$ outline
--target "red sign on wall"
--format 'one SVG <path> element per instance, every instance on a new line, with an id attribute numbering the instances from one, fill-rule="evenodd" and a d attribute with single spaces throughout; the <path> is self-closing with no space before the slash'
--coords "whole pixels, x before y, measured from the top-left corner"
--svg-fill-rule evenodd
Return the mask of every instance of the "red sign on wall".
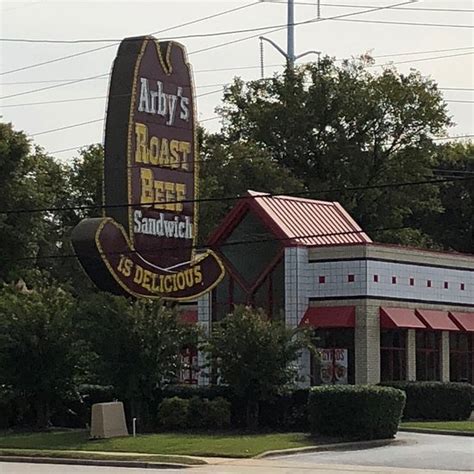
<path id="1" fill-rule="evenodd" d="M 184 46 L 174 42 L 158 43 L 152 36 L 123 39 L 114 63 L 110 86 L 105 138 L 104 192 L 105 218 L 86 219 L 75 228 L 72 236 L 74 248 L 88 274 L 101 289 L 142 297 L 181 300 L 193 299 L 213 288 L 224 276 L 224 267 L 212 250 L 196 254 L 199 173 L 196 132 L 194 88 L 191 69 Z"/>

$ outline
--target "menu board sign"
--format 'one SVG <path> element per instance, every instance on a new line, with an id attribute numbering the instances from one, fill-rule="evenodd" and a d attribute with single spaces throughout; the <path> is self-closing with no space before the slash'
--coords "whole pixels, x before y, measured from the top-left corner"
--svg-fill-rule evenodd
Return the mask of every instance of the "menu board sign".
<path id="1" fill-rule="evenodd" d="M 199 176 L 196 130 L 195 100 L 192 73 L 184 46 L 175 42 L 159 42 L 152 37 L 125 38 L 120 45 L 111 76 L 105 135 L 104 190 L 104 218 L 84 219 L 73 231 L 72 238 L 75 251 L 90 278 L 103 290 L 142 297 L 182 301 L 193 299 L 210 290 L 223 278 L 224 268 L 216 254 L 210 250 L 198 254 L 196 250 Z"/>

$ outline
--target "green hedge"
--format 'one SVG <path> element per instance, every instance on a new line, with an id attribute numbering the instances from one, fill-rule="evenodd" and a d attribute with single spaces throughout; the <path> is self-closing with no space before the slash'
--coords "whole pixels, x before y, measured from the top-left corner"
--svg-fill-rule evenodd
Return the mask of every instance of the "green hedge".
<path id="1" fill-rule="evenodd" d="M 231 422 L 231 404 L 222 397 L 218 397 L 213 400 L 204 399 L 196 396 L 189 399 L 185 399 L 177 397 L 167 398 L 160 403 L 158 410 L 158 417 L 160 426 L 165 430 L 175 430 L 180 431 L 190 429 L 219 430 L 224 429 L 229 427 Z"/>
<path id="2" fill-rule="evenodd" d="M 434 420 L 446 420 L 450 421 L 465 420 L 469 418 L 471 413 L 472 395 L 472 385 L 465 383 L 441 382 L 400 382 L 385 382 L 380 385 L 393 387 L 405 391 L 407 400 L 404 415 L 404 419 L 409 420 L 417 420 L 421 419 Z"/>
<path id="3" fill-rule="evenodd" d="M 395 388 L 363 385 L 341 385 L 339 386 L 325 386 L 312 388 L 309 395 L 308 404 L 310 430 L 314 434 L 343 437 L 367 440 L 374 439 L 392 438 L 396 434 L 402 414 L 406 398 L 404 392 Z"/>

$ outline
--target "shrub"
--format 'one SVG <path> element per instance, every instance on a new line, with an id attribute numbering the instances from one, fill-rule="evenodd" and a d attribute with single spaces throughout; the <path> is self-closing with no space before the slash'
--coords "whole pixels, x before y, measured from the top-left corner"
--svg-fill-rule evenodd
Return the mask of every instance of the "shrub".
<path id="1" fill-rule="evenodd" d="M 469 384 L 463 383 L 441 382 L 422 382 L 414 381 L 412 382 L 386 382 L 381 385 L 394 387 L 404 391 L 407 399 L 404 414 L 404 419 L 418 419 L 441 420 L 463 420 L 468 419 L 471 413 L 472 393 L 473 387 Z"/>
<path id="2" fill-rule="evenodd" d="M 186 429 L 188 425 L 189 400 L 182 399 L 178 397 L 164 399 L 160 404 L 158 410 L 158 419 L 160 424 L 164 429 L 171 430 L 177 430 Z"/>
<path id="3" fill-rule="evenodd" d="M 209 402 L 207 414 L 207 427 L 213 429 L 219 429 L 228 428 L 231 423 L 231 403 L 222 397 L 218 397 L 210 402 Z"/>
<path id="4" fill-rule="evenodd" d="M 310 427 L 311 433 L 332 436 L 348 437 L 367 440 L 374 439 L 392 438 L 396 434 L 405 403 L 405 395 L 403 391 L 389 387 L 361 385 L 354 386 L 348 385 L 342 386 L 324 386 L 311 389 L 308 401 Z"/>
<path id="5" fill-rule="evenodd" d="M 289 390 L 272 397 L 271 399 L 260 403 L 259 424 L 262 427 L 269 428 L 280 431 L 299 431 L 303 432 L 308 430 L 308 413 L 307 406 L 309 389 L 298 389 L 296 390 Z"/>
<path id="6" fill-rule="evenodd" d="M 196 429 L 207 429 L 209 424 L 208 419 L 209 419 L 210 403 L 207 398 L 202 398 L 195 396 L 189 399 L 188 410 L 188 427 Z"/>

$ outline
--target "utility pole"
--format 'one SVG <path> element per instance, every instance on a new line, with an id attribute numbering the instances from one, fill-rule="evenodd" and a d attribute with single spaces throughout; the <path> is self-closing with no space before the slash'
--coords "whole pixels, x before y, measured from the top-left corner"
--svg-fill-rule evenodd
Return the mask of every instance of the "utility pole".
<path id="1" fill-rule="evenodd" d="M 263 41 L 270 43 L 276 50 L 286 58 L 287 66 L 290 70 L 294 70 L 295 61 L 300 58 L 309 54 L 317 54 L 319 59 L 321 53 L 318 51 L 311 50 L 295 56 L 295 50 L 294 27 L 295 22 L 294 15 L 294 0 L 287 0 L 287 50 L 286 52 L 273 41 L 270 39 L 263 36 L 259 37 L 260 41 L 261 74 L 263 80 L 263 73 L 264 69 L 263 60 Z M 320 15 L 319 4 L 318 4 L 318 20 Z"/>
<path id="2" fill-rule="evenodd" d="M 289 68 L 294 69 L 295 58 L 294 31 L 294 0 L 288 0 L 287 9 L 287 59 Z"/>

